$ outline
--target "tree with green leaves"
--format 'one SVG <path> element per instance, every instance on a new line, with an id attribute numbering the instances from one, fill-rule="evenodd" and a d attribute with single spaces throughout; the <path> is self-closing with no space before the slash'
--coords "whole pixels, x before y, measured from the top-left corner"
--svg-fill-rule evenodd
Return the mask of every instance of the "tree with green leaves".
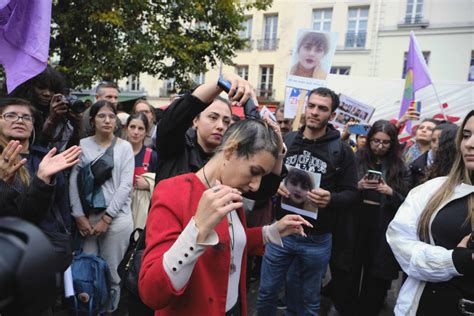
<path id="1" fill-rule="evenodd" d="M 53 2 L 52 33 L 50 48 L 51 56 L 59 56 L 57 69 L 65 73 L 72 87 L 90 87 L 94 81 L 103 79 L 115 81 L 133 74 L 147 73 L 160 79 L 175 78 L 177 85 L 183 88 L 188 86 L 191 73 L 206 72 L 206 66 L 214 67 L 221 61 L 226 64 L 231 64 L 235 51 L 244 47 L 247 42 L 237 36 L 245 17 L 245 11 L 255 8 L 261 10 L 268 8 L 273 0 L 250 0 L 246 1 L 228 0 L 96 0 L 83 1 L 57 0 Z"/>

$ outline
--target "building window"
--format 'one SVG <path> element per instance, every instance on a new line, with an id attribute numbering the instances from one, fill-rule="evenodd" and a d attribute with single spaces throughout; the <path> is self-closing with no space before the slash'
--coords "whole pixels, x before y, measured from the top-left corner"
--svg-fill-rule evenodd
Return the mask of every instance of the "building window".
<path id="1" fill-rule="evenodd" d="M 137 75 L 130 75 L 127 79 L 126 85 L 128 91 L 139 91 L 140 89 L 140 83 L 139 76 Z"/>
<path id="2" fill-rule="evenodd" d="M 474 81 L 474 51 L 472 51 L 471 54 L 470 66 L 469 70 L 468 81 Z"/>
<path id="3" fill-rule="evenodd" d="M 248 80 L 248 75 L 249 67 L 247 66 L 238 66 L 237 65 L 236 70 L 237 75 L 246 80 Z"/>
<path id="4" fill-rule="evenodd" d="M 350 67 L 340 66 L 342 67 L 337 66 L 339 67 L 331 67 L 330 72 L 332 74 L 345 75 L 349 75 L 350 73 Z"/>
<path id="5" fill-rule="evenodd" d="M 406 10 L 405 23 L 408 24 L 412 24 L 421 23 L 422 21 L 423 0 L 407 0 L 407 6 Z"/>
<path id="6" fill-rule="evenodd" d="M 313 12 L 313 29 L 319 31 L 329 32 L 331 28 L 332 9 L 314 9 Z"/>
<path id="7" fill-rule="evenodd" d="M 350 8 L 348 14 L 348 27 L 346 35 L 345 46 L 347 48 L 363 48 L 365 47 L 367 32 L 368 21 L 369 7 L 361 7 L 357 8 Z"/>
<path id="8" fill-rule="evenodd" d="M 175 78 L 171 78 L 164 81 L 163 86 L 164 87 L 160 88 L 160 96 L 162 97 L 166 97 L 171 95 L 171 94 L 176 92 L 175 85 Z"/>
<path id="9" fill-rule="evenodd" d="M 250 16 L 245 18 L 245 20 L 241 22 L 240 27 L 241 25 L 241 29 L 239 32 L 239 37 L 242 39 L 246 39 L 250 40 L 252 36 L 252 17 Z"/>
<path id="10" fill-rule="evenodd" d="M 258 96 L 264 99 L 272 99 L 273 97 L 273 66 L 261 66 L 260 69 L 260 81 L 259 85 Z"/>
<path id="11" fill-rule="evenodd" d="M 205 74 L 201 72 L 202 73 L 196 74 L 193 75 L 193 80 L 195 83 L 201 85 L 199 84 L 204 84 L 205 80 Z"/>
<path id="12" fill-rule="evenodd" d="M 278 47 L 277 31 L 278 29 L 278 15 L 265 15 L 264 26 L 264 39 L 259 41 L 258 46 L 259 50 L 276 50 Z"/>
<path id="13" fill-rule="evenodd" d="M 402 74 L 402 78 L 404 78 L 406 77 L 407 69 L 407 58 L 408 54 L 406 51 L 404 54 L 403 70 Z M 423 51 L 422 53 L 425 60 L 427 66 L 429 63 L 430 51 Z"/>

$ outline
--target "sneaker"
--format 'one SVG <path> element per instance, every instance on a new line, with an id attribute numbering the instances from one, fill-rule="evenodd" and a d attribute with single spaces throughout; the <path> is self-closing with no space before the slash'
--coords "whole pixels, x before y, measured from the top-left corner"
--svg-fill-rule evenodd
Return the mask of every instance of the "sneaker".
<path id="1" fill-rule="evenodd" d="M 287 308 L 286 304 L 282 299 L 278 299 L 277 306 L 277 310 L 286 310 Z"/>

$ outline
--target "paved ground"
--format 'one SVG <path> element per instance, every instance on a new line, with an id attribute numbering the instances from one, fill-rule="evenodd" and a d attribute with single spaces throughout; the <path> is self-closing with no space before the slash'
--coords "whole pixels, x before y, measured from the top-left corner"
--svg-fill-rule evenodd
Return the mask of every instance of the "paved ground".
<path id="1" fill-rule="evenodd" d="M 386 303 L 383 310 L 381 311 L 380 316 L 393 316 L 393 309 L 400 286 L 401 282 L 401 275 L 399 279 L 392 282 L 392 287 L 388 294 L 387 298 Z M 247 298 L 248 302 L 248 316 L 257 316 L 256 303 L 258 288 L 258 280 L 251 283 Z M 323 296 L 321 304 L 321 311 L 320 316 L 340 316 L 334 309 L 331 309 L 331 302 L 329 298 Z M 121 303 L 118 310 L 112 314 L 114 316 L 128 316 L 126 298 L 121 300 Z M 56 316 L 68 316 L 68 312 L 64 310 L 53 314 Z M 285 315 L 283 311 L 278 311 L 276 316 L 281 316 Z"/>
<path id="2" fill-rule="evenodd" d="M 387 298 L 386 303 L 383 310 L 381 311 L 380 316 L 394 316 L 393 310 L 401 283 L 401 276 L 399 279 L 392 282 L 392 287 L 389 292 Z M 250 288 L 248 292 L 248 316 L 257 316 L 256 303 L 257 294 L 258 290 L 258 281 L 254 281 L 256 282 L 252 282 Z M 331 308 L 331 300 L 327 297 L 322 296 L 321 311 L 320 316 L 338 316 L 341 315 Z M 284 316 L 284 311 L 278 311 L 276 316 Z"/>

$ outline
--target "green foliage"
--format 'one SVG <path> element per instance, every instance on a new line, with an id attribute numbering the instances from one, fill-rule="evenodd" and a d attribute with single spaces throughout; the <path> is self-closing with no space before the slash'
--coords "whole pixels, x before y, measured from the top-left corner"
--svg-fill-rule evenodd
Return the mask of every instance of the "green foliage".
<path id="1" fill-rule="evenodd" d="M 57 68 L 67 75 L 72 87 L 88 87 L 96 80 L 117 80 L 127 76 L 142 73 L 147 73 L 162 79 L 175 78 L 178 86 L 183 87 L 188 86 L 190 73 L 198 73 L 206 71 L 206 65 L 215 66 L 220 60 L 229 65 L 236 50 L 244 47 L 245 41 L 239 38 L 240 23 L 244 20 L 244 12 L 253 8 L 262 10 L 271 5 L 272 0 L 239 1 L 235 0 L 136 0 L 54 0 L 53 5 L 53 13 L 52 36 L 50 48 L 52 55 L 60 58 Z"/>

